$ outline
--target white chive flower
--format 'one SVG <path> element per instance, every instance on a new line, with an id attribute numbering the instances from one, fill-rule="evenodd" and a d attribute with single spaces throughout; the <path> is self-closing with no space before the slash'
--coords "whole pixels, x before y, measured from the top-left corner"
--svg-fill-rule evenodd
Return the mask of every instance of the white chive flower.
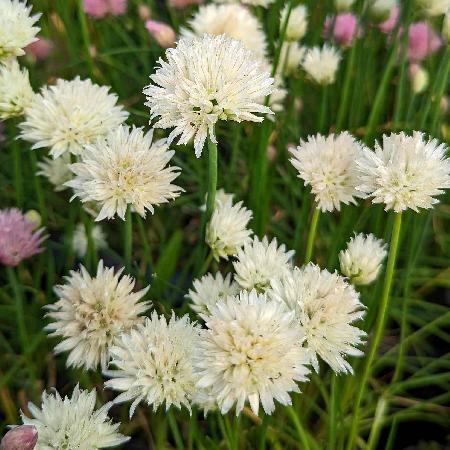
<path id="1" fill-rule="evenodd" d="M 88 239 L 85 226 L 83 223 L 79 223 L 76 227 L 73 234 L 72 241 L 71 245 L 76 254 L 79 258 L 83 258 L 86 254 L 88 245 Z M 106 236 L 103 230 L 100 225 L 96 225 L 92 227 L 92 239 L 94 246 L 96 250 L 103 249 L 107 247 Z"/>
<path id="2" fill-rule="evenodd" d="M 285 39 L 289 41 L 297 41 L 303 38 L 307 32 L 308 22 L 308 13 L 307 8 L 303 5 L 299 5 L 292 8 L 289 17 L 286 29 Z M 288 11 L 288 5 L 285 5 L 281 13 L 280 22 L 280 28 L 282 28 L 285 24 Z"/>
<path id="3" fill-rule="evenodd" d="M 45 157 L 40 161 L 37 164 L 39 170 L 36 174 L 46 178 L 53 185 L 56 192 L 62 191 L 68 188 L 65 184 L 68 180 L 72 179 L 72 174 L 69 167 L 71 162 L 70 153 L 65 153 L 56 159 Z"/>
<path id="4" fill-rule="evenodd" d="M 332 46 L 325 44 L 322 48 L 318 47 L 314 47 L 307 50 L 301 64 L 308 76 L 317 83 L 321 85 L 326 85 L 334 83 L 339 64 L 341 57 L 340 52 Z"/>
<path id="5" fill-rule="evenodd" d="M 67 152 L 78 155 L 82 153 L 85 145 L 93 143 L 99 138 L 114 130 L 127 119 L 128 115 L 117 103 L 117 95 L 109 93 L 109 88 L 104 86 L 98 86 L 88 79 L 82 80 L 77 76 L 73 81 L 58 79 L 56 85 L 43 87 L 40 92 L 34 96 L 32 102 L 25 111 L 25 120 L 20 124 L 21 132 L 21 138 L 33 144 L 32 149 L 47 147 L 51 156 L 56 158 Z"/>
<path id="6" fill-rule="evenodd" d="M 433 17 L 443 15 L 450 9 L 450 0 L 415 0 L 416 5 L 419 9 L 419 11 L 423 12 L 426 16 Z"/>
<path id="7" fill-rule="evenodd" d="M 247 228 L 247 226 L 252 217 L 252 212 L 243 206 L 243 202 L 241 201 L 233 205 L 231 201 L 217 202 L 211 218 L 206 227 L 206 233 L 205 240 L 216 260 L 223 258 L 227 260 L 229 256 L 234 256 L 244 244 L 249 241 L 252 234 L 252 230 Z"/>
<path id="8" fill-rule="evenodd" d="M 231 274 L 229 274 L 224 278 L 220 272 L 217 272 L 215 276 L 209 273 L 200 278 L 193 281 L 193 289 L 189 290 L 189 293 L 185 296 L 193 302 L 190 305 L 192 309 L 198 313 L 209 314 L 209 306 L 214 306 L 217 302 L 230 296 L 237 295 L 241 289 L 237 283 L 231 278 Z"/>
<path id="9" fill-rule="evenodd" d="M 349 278 L 350 282 L 356 285 L 367 285 L 374 281 L 377 277 L 381 269 L 384 260 L 387 254 L 386 248 L 386 244 L 382 239 L 378 239 L 372 234 L 367 235 L 360 233 L 351 238 L 347 245 L 346 249 L 339 252 L 339 259 L 342 274 Z"/>
<path id="10" fill-rule="evenodd" d="M 337 134 L 309 136 L 306 141 L 301 140 L 299 146 L 289 150 L 293 157 L 289 160 L 299 173 L 298 177 L 302 179 L 306 185 L 310 185 L 318 207 L 323 212 L 327 211 L 340 210 L 341 204 L 356 203 L 355 198 L 364 196 L 356 187 L 358 183 L 358 169 L 356 160 L 361 154 L 364 147 L 347 131 Z"/>
<path id="11" fill-rule="evenodd" d="M 276 238 L 269 242 L 266 236 L 261 240 L 255 236 L 252 240 L 244 244 L 243 248 L 239 250 L 233 263 L 235 274 L 235 279 L 243 289 L 252 290 L 263 291 L 269 287 L 272 279 L 279 278 L 288 273 L 292 266 L 292 259 L 295 252 L 292 250 L 286 251 L 285 244 L 278 246 Z"/>
<path id="12" fill-rule="evenodd" d="M 36 36 L 40 29 L 34 24 L 39 20 L 40 14 L 31 15 L 32 6 L 27 6 L 26 0 L 22 1 L 16 0 L 0 0 L 0 60 L 6 58 L 13 56 L 20 56 L 25 54 L 24 48 L 37 40 Z"/>
<path id="13" fill-rule="evenodd" d="M 59 285 L 54 288 L 55 293 L 58 298 L 57 302 L 46 306 L 48 312 L 46 316 L 52 321 L 45 328 L 51 337 L 62 337 L 61 342 L 53 349 L 57 354 L 68 350 L 67 367 L 82 367 L 86 369 L 95 369 L 100 365 L 103 370 L 108 366 L 110 348 L 122 333 L 127 332 L 143 321 L 141 315 L 149 309 L 151 303 L 140 301 L 148 291 L 149 287 L 136 292 L 132 292 L 136 281 L 128 275 L 122 275 L 123 269 L 115 273 L 113 268 L 105 268 L 101 260 L 98 265 L 96 276 L 92 278 L 82 265 L 79 271 L 71 271 L 64 285 Z"/>
<path id="14" fill-rule="evenodd" d="M 217 208 L 221 203 L 226 203 L 230 202 L 231 203 L 233 202 L 234 194 L 230 193 L 226 193 L 224 189 L 221 188 L 216 191 L 215 200 L 215 206 L 213 207 Z M 205 204 L 204 204 L 200 207 L 200 211 L 206 211 L 206 203 L 208 194 L 206 194 L 205 197 Z"/>
<path id="15" fill-rule="evenodd" d="M 164 138 L 153 143 L 153 129 L 144 134 L 143 128 L 130 128 L 126 126 L 119 126 L 116 130 L 92 144 L 86 146 L 80 162 L 70 165 L 74 178 L 65 184 L 73 188 L 75 197 L 79 197 L 83 203 L 92 201 L 101 204 L 101 209 L 95 220 L 111 219 L 116 215 L 124 220 L 127 206 L 131 205 L 140 216 L 145 217 L 147 210 L 154 214 L 154 206 L 162 204 L 174 199 L 180 195 L 183 189 L 171 183 L 179 174 L 179 168 L 175 166 L 167 166 L 175 152 L 168 148 L 167 142 Z"/>
<path id="16" fill-rule="evenodd" d="M 56 390 L 54 394 L 42 393 L 42 403 L 40 408 L 30 402 L 27 407 L 33 418 L 29 418 L 21 413 L 22 422 L 26 425 L 32 425 L 37 429 L 38 439 L 34 450 L 68 449 L 93 450 L 115 447 L 127 442 L 130 438 L 118 433 L 119 423 L 114 424 L 107 415 L 112 403 L 108 403 L 96 410 L 96 391 L 80 390 L 78 384 L 73 391 L 72 396 L 62 398 Z"/>
<path id="17" fill-rule="evenodd" d="M 122 393 L 115 398 L 115 403 L 133 401 L 130 410 L 130 418 L 134 413 L 135 409 L 140 402 L 145 402 L 156 411 L 164 402 L 167 410 L 173 405 L 180 409 L 183 404 L 190 412 L 190 402 L 195 391 L 197 378 L 194 373 L 193 362 L 193 356 L 199 345 L 199 331 L 195 324 L 191 323 L 187 315 L 177 319 L 172 311 L 171 319 L 167 320 L 153 311 L 151 318 L 147 318 L 146 322 L 127 334 L 123 334 L 119 342 L 111 350 L 112 358 L 111 365 L 117 366 L 117 370 L 108 370 L 104 374 L 113 378 L 105 382 L 105 387 Z"/>
<path id="18" fill-rule="evenodd" d="M 306 336 L 306 346 L 314 368 L 318 373 L 319 369 L 318 355 L 337 373 L 353 373 L 352 367 L 345 359 L 346 355 L 359 356 L 363 354 L 357 347 L 362 343 L 366 333 L 351 324 L 364 316 L 364 308 L 355 289 L 342 277 L 335 273 L 331 273 L 313 264 L 309 264 L 301 269 L 296 267 L 289 275 L 280 280 L 272 280 L 272 288 L 267 294 L 273 299 L 287 305 L 291 310 L 295 311 L 296 317 Z"/>
<path id="19" fill-rule="evenodd" d="M 21 69 L 16 59 L 10 59 L 0 64 L 0 119 L 4 120 L 10 118 L 23 115 L 25 109 L 30 103 L 34 95 L 33 89 L 30 84 L 28 71 L 25 67 Z"/>
<path id="20" fill-rule="evenodd" d="M 429 209 L 439 201 L 434 197 L 443 194 L 445 189 L 450 188 L 450 159 L 446 157 L 447 147 L 443 144 L 439 144 L 436 139 L 427 139 L 423 133 L 415 131 L 411 137 L 402 132 L 383 136 L 381 145 L 377 142 L 375 146 L 375 151 L 365 149 L 357 161 L 360 174 L 357 188 L 368 197 L 372 197 L 372 203 L 385 203 L 385 210 L 393 210 L 398 213 L 407 209 L 411 209 L 417 212 L 420 208 Z"/>
<path id="21" fill-rule="evenodd" d="M 304 56 L 306 51 L 306 47 L 302 46 L 296 42 L 283 42 L 280 54 L 280 61 L 277 69 L 277 73 L 282 73 L 288 75 L 297 72 L 299 68 Z"/>
<path id="22" fill-rule="evenodd" d="M 160 66 L 150 78 L 152 83 L 144 89 L 151 115 L 151 120 L 156 119 L 155 128 L 174 128 L 169 137 L 169 144 L 179 135 L 178 144 L 187 144 L 193 137 L 196 157 L 200 156 L 207 136 L 216 144 L 215 125 L 220 120 L 247 121 L 262 122 L 265 117 L 256 114 L 268 114 L 272 112 L 261 100 L 273 91 L 273 80 L 268 73 L 264 72 L 252 52 L 244 47 L 241 42 L 222 35 L 218 36 L 205 35 L 201 38 L 183 38 L 178 42 L 177 47 L 166 51 L 167 62 L 159 59 Z"/>
<path id="23" fill-rule="evenodd" d="M 253 52 L 255 57 L 261 59 L 265 58 L 267 51 L 266 37 L 259 22 L 246 7 L 238 4 L 227 4 L 223 5 L 209 4 L 200 7 L 193 17 L 188 22 L 189 29 L 182 28 L 181 33 L 182 37 L 201 37 L 205 34 L 216 35 L 224 35 L 242 42 L 245 47 Z"/>
<path id="24" fill-rule="evenodd" d="M 306 381 L 309 371 L 305 365 L 309 363 L 306 350 L 302 347 L 303 333 L 296 323 L 294 313 L 287 311 L 285 306 L 278 302 L 268 301 L 264 294 L 258 294 L 254 290 L 250 292 L 242 291 L 239 296 L 231 297 L 210 307 L 210 315 L 203 316 L 207 329 L 202 331 L 195 366 L 199 379 L 197 386 L 202 389 L 208 389 L 216 400 L 222 414 L 226 413 L 235 405 L 236 415 L 240 414 L 247 401 L 256 415 L 261 404 L 266 414 L 271 414 L 275 408 L 274 399 L 284 405 L 291 405 L 290 392 L 300 392 L 296 382 Z"/>

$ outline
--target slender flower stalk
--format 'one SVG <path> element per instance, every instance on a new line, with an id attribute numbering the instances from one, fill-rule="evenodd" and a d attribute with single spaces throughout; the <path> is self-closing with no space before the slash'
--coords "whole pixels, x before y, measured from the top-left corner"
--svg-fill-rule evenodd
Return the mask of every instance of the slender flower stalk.
<path id="1" fill-rule="evenodd" d="M 130 273 L 132 266 L 132 216 L 131 205 L 128 205 L 124 225 L 124 257 L 126 272 Z"/>
<path id="2" fill-rule="evenodd" d="M 309 230 L 308 235 L 306 248 L 305 255 L 305 264 L 311 261 L 313 253 L 314 242 L 317 230 L 317 227 L 320 215 L 320 209 L 314 204 L 314 209 Z"/>

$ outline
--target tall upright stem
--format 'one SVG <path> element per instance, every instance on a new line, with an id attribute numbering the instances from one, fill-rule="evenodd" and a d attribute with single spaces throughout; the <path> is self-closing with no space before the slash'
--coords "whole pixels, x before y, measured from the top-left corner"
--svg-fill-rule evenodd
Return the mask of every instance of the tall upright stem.
<path id="1" fill-rule="evenodd" d="M 131 205 L 128 205 L 125 218 L 124 229 L 124 257 L 126 272 L 130 273 L 132 265 L 132 218 Z"/>
<path id="2" fill-rule="evenodd" d="M 311 261 L 312 258 L 314 242 L 317 230 L 317 227 L 320 214 L 320 209 L 315 206 L 317 205 L 315 205 L 313 214 L 307 240 L 307 243 L 305 255 L 305 264 L 306 264 Z"/>
<path id="3" fill-rule="evenodd" d="M 386 314 L 388 307 L 388 302 L 390 294 L 397 255 L 402 221 L 402 213 L 397 213 L 395 217 L 392 233 L 386 272 L 384 281 L 382 298 L 379 306 L 379 310 L 374 332 L 368 355 L 365 360 L 362 375 L 358 386 L 354 404 L 354 408 L 349 436 L 347 444 L 347 450 L 353 449 L 356 436 L 359 418 L 359 411 L 362 398 L 370 373 L 372 364 L 379 344 L 384 330 Z"/>
<path id="4" fill-rule="evenodd" d="M 209 222 L 213 213 L 215 201 L 216 192 L 217 188 L 217 144 L 215 144 L 208 138 L 208 163 L 209 167 L 208 172 L 208 193 L 206 207 L 206 212 L 205 216 L 206 220 L 205 225 Z M 206 232 L 206 226 L 205 229 Z"/>

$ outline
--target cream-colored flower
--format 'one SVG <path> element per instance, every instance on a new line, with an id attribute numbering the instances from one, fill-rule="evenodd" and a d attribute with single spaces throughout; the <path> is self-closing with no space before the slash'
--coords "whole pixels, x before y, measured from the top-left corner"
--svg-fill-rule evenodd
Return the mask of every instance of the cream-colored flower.
<path id="1" fill-rule="evenodd" d="M 314 47 L 307 50 L 301 64 L 303 68 L 310 78 L 320 85 L 326 85 L 334 83 L 341 56 L 338 50 L 329 45 L 325 44 L 322 48 L 318 47 Z"/>
<path id="2" fill-rule="evenodd" d="M 54 290 L 58 298 L 58 302 L 45 306 L 49 311 L 46 315 L 53 321 L 45 327 L 52 337 L 61 337 L 62 341 L 55 347 L 55 353 L 70 351 L 67 361 L 67 367 L 83 367 L 87 369 L 96 369 L 99 365 L 105 370 L 109 359 L 109 350 L 121 334 L 130 330 L 144 320 L 141 315 L 149 309 L 151 303 L 140 301 L 148 291 L 149 287 L 133 293 L 135 282 L 133 278 L 127 275 L 122 276 L 123 269 L 115 273 L 113 268 L 105 268 L 101 260 L 98 266 L 96 277 L 91 277 L 82 265 L 79 272 L 72 271 L 66 279 L 66 284 L 56 286 Z"/>
<path id="3" fill-rule="evenodd" d="M 277 72 L 289 75 L 298 71 L 301 63 L 304 57 L 306 51 L 306 47 L 302 46 L 296 42 L 283 42 L 281 50 L 279 63 Z"/>
<path id="4" fill-rule="evenodd" d="M 54 186 L 54 190 L 58 192 L 69 188 L 64 184 L 72 178 L 72 174 L 69 167 L 70 165 L 70 153 L 65 153 L 56 159 L 45 157 L 37 163 L 38 168 L 40 169 L 37 174 L 45 177 Z"/>
<path id="5" fill-rule="evenodd" d="M 301 39 L 305 36 L 307 30 L 308 24 L 308 13 L 307 8 L 303 5 L 298 5 L 292 8 L 289 17 L 286 29 L 285 39 L 289 41 L 297 41 Z M 287 3 L 281 13 L 280 22 L 280 28 L 285 24 L 288 11 L 288 7 Z"/>
<path id="6" fill-rule="evenodd" d="M 75 229 L 72 240 L 72 247 L 76 254 L 79 258 L 83 258 L 86 254 L 88 245 L 88 239 L 85 226 L 83 223 L 78 223 Z M 102 249 L 107 247 L 106 236 L 103 230 L 100 225 L 96 225 L 92 227 L 92 238 L 94 246 L 96 250 Z"/>
<path id="7" fill-rule="evenodd" d="M 144 89 L 151 115 L 151 120 L 156 119 L 155 128 L 174 128 L 169 137 L 169 144 L 179 135 L 178 144 L 187 144 L 193 137 L 196 157 L 200 156 L 207 136 L 216 144 L 215 126 L 218 121 L 223 120 L 263 122 L 264 117 L 256 114 L 270 114 L 271 110 L 260 100 L 273 91 L 273 80 L 268 73 L 264 72 L 251 51 L 245 48 L 241 42 L 222 35 L 218 36 L 205 35 L 201 38 L 182 38 L 175 49 L 166 50 L 167 62 L 159 60 L 160 66 L 150 78 L 152 83 Z"/>

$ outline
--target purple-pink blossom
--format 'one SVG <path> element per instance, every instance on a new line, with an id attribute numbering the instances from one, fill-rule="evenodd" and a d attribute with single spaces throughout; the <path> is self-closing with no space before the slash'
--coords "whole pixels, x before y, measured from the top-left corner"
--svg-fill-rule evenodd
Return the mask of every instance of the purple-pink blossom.
<path id="1" fill-rule="evenodd" d="M 399 17 L 400 11 L 399 5 L 395 5 L 391 10 L 388 19 L 378 24 L 377 25 L 377 26 L 383 33 L 388 34 L 394 29 L 397 23 Z"/>
<path id="2" fill-rule="evenodd" d="M 411 61 L 420 61 L 436 51 L 442 46 L 442 39 L 427 22 L 421 21 L 423 22 L 416 22 L 411 25 L 408 30 L 408 59 Z"/>
<path id="3" fill-rule="evenodd" d="M 357 21 L 356 16 L 349 12 L 339 14 L 335 17 L 327 17 L 324 26 L 323 32 L 325 37 L 331 38 L 341 45 L 350 45 L 355 35 L 357 27 Z"/>
<path id="4" fill-rule="evenodd" d="M 38 37 L 38 39 L 30 44 L 25 48 L 26 53 L 34 56 L 38 60 L 42 60 L 46 59 L 53 47 L 53 43 L 49 40 L 45 38 Z"/>
<path id="5" fill-rule="evenodd" d="M 33 450 L 35 447 L 38 439 L 38 435 L 37 431 L 35 427 L 30 425 L 23 425 L 14 428 L 6 433 L 1 441 L 0 446 L 0 450 Z"/>
<path id="6" fill-rule="evenodd" d="M 0 263 L 9 266 L 17 266 L 23 260 L 43 251 L 41 244 L 47 237 L 43 235 L 44 229 L 42 228 L 35 230 L 35 225 L 25 217 L 19 209 L 15 208 L 0 210 Z"/>
<path id="7" fill-rule="evenodd" d="M 101 18 L 109 14 L 117 16 L 125 13 L 127 5 L 127 0 L 83 0 L 84 11 L 89 15 L 96 18 Z"/>
<path id="8" fill-rule="evenodd" d="M 161 47 L 166 48 L 172 47 L 174 45 L 176 38 L 176 34 L 172 27 L 170 27 L 167 23 L 152 20 L 148 20 L 145 22 L 145 26 L 151 35 L 158 43 Z"/>

